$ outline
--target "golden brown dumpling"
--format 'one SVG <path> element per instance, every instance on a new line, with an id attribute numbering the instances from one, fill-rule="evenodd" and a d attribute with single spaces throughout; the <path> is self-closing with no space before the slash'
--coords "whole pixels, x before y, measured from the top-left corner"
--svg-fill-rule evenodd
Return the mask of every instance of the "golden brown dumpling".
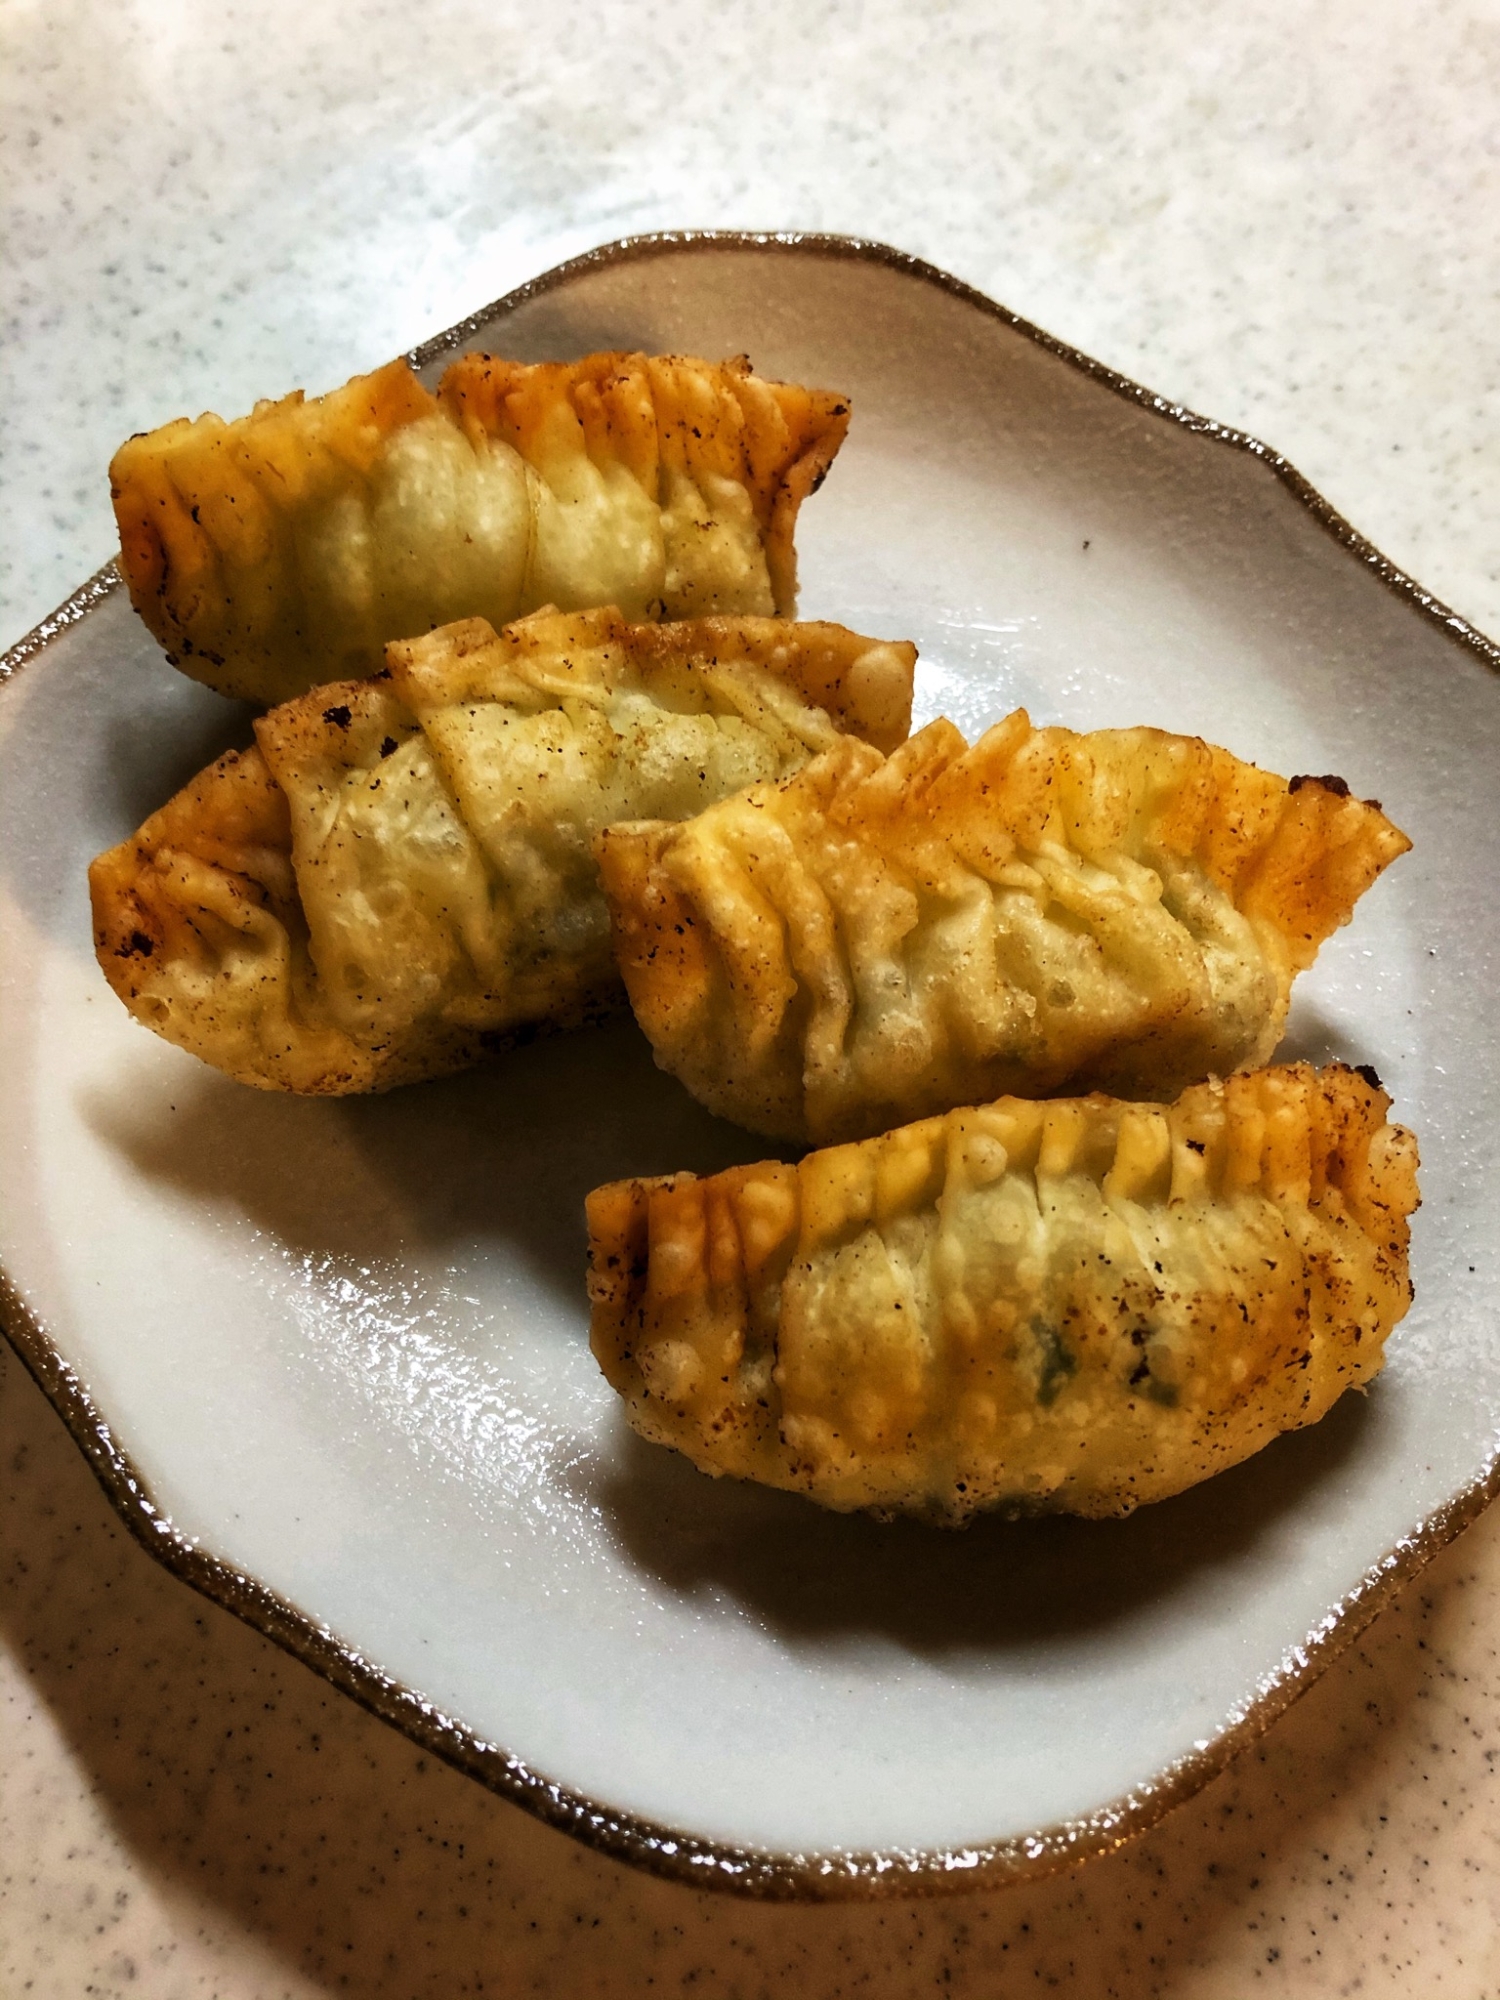
<path id="1" fill-rule="evenodd" d="M 1090 1097 L 1040 1103 L 1010 1098 L 783 1164 L 604 1186 L 589 1198 L 593 1351 L 643 1437 L 682 1450 L 698 1467 L 800 1492 L 831 1508 L 910 1513 L 956 1525 L 983 1507 L 1113 1516 L 1179 1491 L 1253 1454 L 1280 1432 L 1317 1421 L 1346 1388 L 1367 1382 L 1382 1365 L 1382 1342 L 1409 1305 L 1407 1218 L 1417 1204 L 1415 1141 L 1384 1119 L 1389 1102 L 1369 1071 L 1295 1066 L 1193 1086 L 1170 1108 Z"/>
<path id="2" fill-rule="evenodd" d="M 712 1110 L 758 1132 L 816 1144 L 866 1136 L 898 1122 L 1013 1091 L 1033 1096 L 1089 1088 L 1167 1099 L 1192 1080 L 1266 1062 L 1281 1035 L 1293 979 L 1382 869 L 1411 844 L 1374 806 L 1351 798 L 1340 779 L 1281 779 L 1195 739 L 1143 728 L 1083 734 L 1035 728 L 1019 710 L 968 749 L 952 724 L 936 721 L 887 759 L 866 745 L 841 742 L 786 782 L 765 784 L 682 825 L 614 825 L 598 845 L 622 974 L 658 1060 Z"/>
<path id="3" fill-rule="evenodd" d="M 915 649 L 867 640 L 835 625 L 738 618 L 635 627 L 605 612 L 537 614 L 497 635 L 480 619 L 389 647 L 387 675 L 321 688 L 260 718 L 255 748 L 220 759 L 90 870 L 97 953 L 111 984 L 139 1020 L 232 1075 L 259 1086 L 325 1094 L 373 1090 L 455 1069 L 541 1025 L 569 1026 L 623 1005 L 590 840 L 619 814 L 687 815 L 753 781 L 785 774 L 850 730 L 890 748 L 908 725 Z"/>
<path id="4" fill-rule="evenodd" d="M 757 379 L 747 363 L 606 352 L 575 363 L 526 365 L 475 353 L 452 363 L 434 397 L 401 360 L 311 402 L 297 392 L 229 425 L 211 414 L 129 439 L 110 465 L 123 571 L 134 605 L 176 666 L 222 692 L 272 704 L 333 680 L 377 672 L 386 642 L 476 614 L 499 626 L 545 605 L 582 609 L 613 604 L 637 620 L 733 614 L 790 616 L 795 608 L 794 524 L 800 503 L 825 475 L 849 424 L 845 397 Z"/>

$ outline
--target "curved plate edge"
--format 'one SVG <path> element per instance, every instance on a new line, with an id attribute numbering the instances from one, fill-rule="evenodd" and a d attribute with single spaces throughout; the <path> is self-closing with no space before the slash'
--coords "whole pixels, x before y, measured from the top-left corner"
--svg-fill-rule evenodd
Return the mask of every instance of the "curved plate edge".
<path id="1" fill-rule="evenodd" d="M 1500 1447 L 1477 1477 L 1388 1551 L 1259 1685 L 1255 1697 L 1213 1737 L 1136 1789 L 1086 1816 L 996 1842 L 958 1849 L 788 1854 L 723 1846 L 612 1810 L 551 1781 L 402 1684 L 282 1597 L 180 1533 L 160 1510 L 82 1382 L 0 1268 L 0 1329 L 78 1446 L 117 1515 L 140 1545 L 175 1576 L 240 1619 L 426 1751 L 548 1824 L 606 1854 L 674 1882 L 763 1900 L 854 1901 L 935 1895 L 1039 1879 L 1120 1848 L 1201 1789 L 1272 1725 L 1395 1596 L 1500 1493 Z M 1174 404 L 1050 335 L 939 268 L 876 241 L 818 234 L 683 231 L 621 239 L 562 263 L 408 353 L 414 367 L 456 349 L 482 325 L 591 268 L 702 247 L 771 249 L 872 261 L 909 274 L 970 303 L 1128 400 L 1209 439 L 1259 458 L 1339 543 L 1445 634 L 1500 670 L 1500 648 L 1397 567 L 1357 531 L 1286 459 L 1259 440 Z M 0 657 L 1 684 L 122 586 L 113 560 L 90 577 L 66 602 Z"/>
<path id="2" fill-rule="evenodd" d="M 770 1901 L 858 1901 L 931 1896 L 1037 1880 L 1109 1853 L 1143 1834 L 1205 1786 L 1269 1728 L 1363 1630 L 1500 1493 L 1500 1451 L 1481 1476 L 1387 1552 L 1261 1685 L 1254 1700 L 1215 1736 L 1138 1788 L 1084 1817 L 991 1843 L 955 1849 L 787 1854 L 719 1845 L 603 1806 L 537 1773 L 512 1753 L 476 1735 L 274 1592 L 182 1535 L 152 1501 L 148 1488 L 76 1374 L 0 1271 L 0 1329 L 76 1443 L 117 1515 L 140 1545 L 173 1575 L 250 1626 L 414 1743 L 545 1823 L 610 1856 L 677 1883 Z"/>
<path id="3" fill-rule="evenodd" d="M 873 239 L 812 232 L 764 232 L 684 230 L 622 238 L 580 254 L 536 277 L 409 351 L 404 358 L 416 369 L 456 351 L 491 321 L 591 270 L 668 253 L 689 253 L 700 248 L 760 249 L 876 263 L 916 278 L 971 305 L 1125 399 L 1190 431 L 1262 461 L 1329 534 L 1394 592 L 1491 665 L 1500 669 L 1500 645 L 1424 588 L 1365 537 L 1282 454 L 1253 435 L 1192 411 L 1087 355 L 934 264 Z"/>
<path id="4" fill-rule="evenodd" d="M 30 660 L 41 653 L 51 641 L 68 628 L 80 622 L 101 603 L 122 586 L 124 579 L 115 560 L 111 559 L 91 576 L 63 603 L 0 656 L 0 685 L 12 678 Z"/>

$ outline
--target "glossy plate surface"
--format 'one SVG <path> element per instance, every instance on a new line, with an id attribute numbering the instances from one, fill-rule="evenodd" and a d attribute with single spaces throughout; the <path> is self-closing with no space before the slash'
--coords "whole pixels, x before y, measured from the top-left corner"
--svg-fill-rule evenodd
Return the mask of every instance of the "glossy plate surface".
<path id="1" fill-rule="evenodd" d="M 215 753 L 248 737 L 247 715 L 173 673 L 108 576 L 10 657 L 0 703 L 4 1198 L 0 1230 L 9 1329 L 135 1530 L 170 1564 L 422 1741 L 558 1824 L 660 1871 L 764 1894 L 869 1894 L 1034 1872 L 1112 1844 L 1208 1777 L 1491 1492 L 1500 1424 L 1496 1216 L 1500 690 L 1492 648 L 1394 574 L 1268 454 L 1154 402 L 925 268 L 867 245 L 747 239 L 658 239 L 578 260 L 423 351 L 430 376 L 454 346 L 487 343 L 528 361 L 616 346 L 751 355 L 759 371 L 852 394 L 851 438 L 800 530 L 803 612 L 919 643 L 919 719 L 947 712 L 970 734 L 1016 705 L 1081 728 L 1144 722 L 1200 733 L 1281 772 L 1340 772 L 1416 840 L 1298 987 L 1286 1054 L 1374 1063 L 1423 1143 L 1425 1203 L 1413 1239 L 1418 1298 L 1372 1394 L 1193 1493 L 1117 1524 L 983 1522 L 962 1536 L 827 1516 L 796 1499 L 712 1481 L 633 1439 L 587 1351 L 582 1198 L 599 1180 L 760 1157 L 761 1145 L 697 1111 L 629 1026 L 541 1045 L 466 1076 L 372 1100 L 294 1101 L 241 1089 L 131 1024 L 93 966 L 83 870 Z"/>

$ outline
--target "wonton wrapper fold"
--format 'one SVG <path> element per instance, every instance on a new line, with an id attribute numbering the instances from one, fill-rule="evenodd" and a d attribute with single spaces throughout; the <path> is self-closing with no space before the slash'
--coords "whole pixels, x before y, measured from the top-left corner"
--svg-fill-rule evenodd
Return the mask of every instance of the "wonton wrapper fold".
<path id="1" fill-rule="evenodd" d="M 449 366 L 434 397 L 401 360 L 310 402 L 299 391 L 228 425 L 214 415 L 176 421 L 124 443 L 109 469 L 124 573 L 135 607 L 176 666 L 221 692 L 270 704 L 333 681 L 378 671 L 385 643 L 472 615 L 500 626 L 548 604 L 575 610 L 614 604 L 635 620 L 794 613 L 796 586 L 793 532 L 800 503 L 822 480 L 848 428 L 847 398 L 756 378 L 746 362 L 607 352 L 573 363 L 523 364 L 471 353 Z"/>
<path id="2" fill-rule="evenodd" d="M 642 1436 L 682 1451 L 703 1471 L 753 1479 L 843 1510 L 863 1508 L 959 1525 L 981 1507 L 1111 1516 L 1177 1492 L 1255 1453 L 1280 1432 L 1318 1421 L 1342 1392 L 1379 1371 L 1384 1340 L 1409 1303 L 1407 1218 L 1417 1204 L 1415 1141 L 1385 1120 L 1389 1100 L 1363 1071 L 1293 1066 L 1192 1087 L 1170 1108 L 1090 1097 L 1040 1103 L 1009 1098 L 784 1164 L 608 1185 L 589 1197 L 593 1352 Z"/>
<path id="3" fill-rule="evenodd" d="M 605 612 L 537 614 L 497 635 L 480 619 L 391 646 L 386 676 L 320 688 L 260 718 L 255 748 L 221 758 L 90 870 L 97 954 L 112 987 L 139 1020 L 244 1082 L 318 1094 L 374 1090 L 459 1068 L 537 1028 L 577 1025 L 623 1005 L 590 840 L 615 816 L 690 814 L 751 782 L 786 774 L 851 731 L 892 748 L 908 725 L 915 649 L 866 639 L 835 625 L 738 618 L 638 626 Z"/>
<path id="4" fill-rule="evenodd" d="M 843 1140 L 1012 1091 L 1034 1096 L 1082 1088 L 1169 1099 L 1189 1082 L 1266 1062 L 1281 1035 L 1293 980 L 1382 869 L 1411 844 L 1374 805 L 1355 800 L 1338 779 L 1281 779 L 1198 740 L 1146 728 L 1081 733 L 1033 726 L 1019 710 L 968 748 L 951 722 L 935 721 L 887 759 L 866 745 L 843 741 L 785 782 L 760 786 L 681 825 L 614 825 L 597 843 L 620 964 L 637 1018 L 664 1066 L 712 1110 L 760 1133 L 816 1144 Z"/>

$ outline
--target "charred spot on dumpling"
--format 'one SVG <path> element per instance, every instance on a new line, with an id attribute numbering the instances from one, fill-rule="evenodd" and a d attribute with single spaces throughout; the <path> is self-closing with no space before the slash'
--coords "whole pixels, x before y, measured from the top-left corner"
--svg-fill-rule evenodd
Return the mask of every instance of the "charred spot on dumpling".
<path id="1" fill-rule="evenodd" d="M 348 729 L 352 718 L 352 709 L 346 704 L 335 704 L 323 710 L 322 715 L 324 721 L 341 729 Z"/>
<path id="2" fill-rule="evenodd" d="M 1288 791 L 1295 794 L 1308 784 L 1314 784 L 1337 797 L 1346 798 L 1350 796 L 1350 788 L 1346 780 L 1336 774 L 1313 775 L 1309 774 L 1297 774 L 1289 780 Z"/>

